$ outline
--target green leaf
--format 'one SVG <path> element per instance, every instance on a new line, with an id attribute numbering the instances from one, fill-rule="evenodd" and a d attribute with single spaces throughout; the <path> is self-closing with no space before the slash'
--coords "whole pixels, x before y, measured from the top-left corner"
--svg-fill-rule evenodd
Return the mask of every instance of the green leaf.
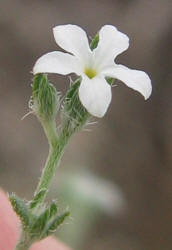
<path id="1" fill-rule="evenodd" d="M 9 199 L 14 210 L 18 216 L 19 216 L 24 227 L 24 228 L 28 227 L 30 223 L 30 219 L 32 216 L 29 210 L 28 205 L 26 201 L 18 197 L 13 193 L 9 195 Z"/>
<path id="2" fill-rule="evenodd" d="M 36 195 L 32 201 L 31 200 L 30 207 L 31 209 L 35 208 L 37 204 L 41 201 L 42 201 L 43 198 L 47 192 L 47 189 L 41 189 Z"/>
<path id="3" fill-rule="evenodd" d="M 30 230 L 30 234 L 34 237 L 39 238 L 43 238 L 41 237 L 42 231 L 43 231 L 45 227 L 48 222 L 49 218 L 49 210 L 48 208 L 46 209 L 37 217 L 35 217 L 35 221 L 34 222 L 31 226 L 29 232 Z"/>
<path id="4" fill-rule="evenodd" d="M 57 206 L 58 205 L 54 202 L 52 202 L 49 208 L 49 218 L 50 218 L 56 215 L 58 211 Z"/>
<path id="5" fill-rule="evenodd" d="M 63 223 L 66 218 L 67 217 L 71 214 L 70 213 L 69 211 L 66 211 L 60 215 L 55 216 L 53 220 L 48 223 L 47 226 L 44 231 L 42 235 L 43 239 L 44 238 L 52 234 L 57 230 L 58 226 L 59 226 Z"/>
<path id="6" fill-rule="evenodd" d="M 66 218 L 67 217 L 71 214 L 69 213 L 71 212 L 67 211 L 63 213 L 62 214 L 57 216 L 52 222 L 50 225 L 48 230 L 51 232 L 52 231 L 56 230 L 58 226 L 62 224 Z"/>

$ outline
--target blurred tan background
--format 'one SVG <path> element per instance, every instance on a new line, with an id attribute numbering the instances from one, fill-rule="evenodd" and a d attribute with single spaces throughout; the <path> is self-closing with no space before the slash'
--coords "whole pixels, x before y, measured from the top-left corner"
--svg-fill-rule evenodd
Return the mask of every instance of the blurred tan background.
<path id="1" fill-rule="evenodd" d="M 95 175 L 105 179 L 118 186 L 125 202 L 125 208 L 116 214 L 111 211 L 111 215 L 101 214 L 91 226 L 78 245 L 78 249 L 103 250 L 172 250 L 172 244 L 172 139 L 172 120 L 171 116 L 172 100 L 172 0 L 112 0 L 88 1 L 22 0 L 0 0 L 0 138 L 0 186 L 9 192 L 13 191 L 25 198 L 30 199 L 35 188 L 48 151 L 47 142 L 39 123 L 33 115 L 21 121 L 21 117 L 28 112 L 28 101 L 31 94 L 31 70 L 37 58 L 45 53 L 58 49 L 53 38 L 52 27 L 59 24 L 73 23 L 82 26 L 92 38 L 103 24 L 113 24 L 121 31 L 130 37 L 130 46 L 128 51 L 118 57 L 116 61 L 131 68 L 144 70 L 150 75 L 153 85 L 153 93 L 150 99 L 145 102 L 141 96 L 118 81 L 118 87 L 113 88 L 113 100 L 106 116 L 95 125 L 91 127 L 91 132 L 84 131 L 74 136 L 67 149 L 61 164 L 61 170 L 69 171 L 77 166 L 77 170 L 86 168 Z M 58 89 L 64 93 L 69 83 L 68 77 L 54 76 L 52 78 Z M 75 224 L 76 212 L 69 224 Z M 95 220 L 88 216 L 84 221 Z M 59 181 L 57 176 L 52 187 Z M 63 195 L 59 199 L 63 201 Z M 75 244 L 71 245 L 75 248 Z"/>

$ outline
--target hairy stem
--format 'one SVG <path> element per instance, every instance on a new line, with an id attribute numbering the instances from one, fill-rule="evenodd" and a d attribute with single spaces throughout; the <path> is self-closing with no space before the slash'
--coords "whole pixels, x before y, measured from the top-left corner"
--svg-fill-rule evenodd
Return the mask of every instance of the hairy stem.
<path id="1" fill-rule="evenodd" d="M 31 240 L 29 239 L 27 239 L 26 234 L 23 232 L 22 232 L 17 244 L 15 248 L 15 250 L 28 250 L 32 244 Z"/>
<path id="2" fill-rule="evenodd" d="M 54 147 L 57 143 L 58 139 L 56 125 L 55 121 L 50 121 L 42 120 L 40 117 L 41 126 L 42 124 L 45 133 L 47 137 L 50 147 L 50 148 Z"/>
<path id="3" fill-rule="evenodd" d="M 61 133 L 57 140 L 57 136 L 51 131 L 47 131 L 47 129 L 53 129 L 49 126 L 45 127 L 47 128 L 43 127 L 47 135 L 49 142 L 50 146 L 49 155 L 48 157 L 44 168 L 38 185 L 35 193 L 35 197 L 42 189 L 46 190 L 45 194 L 37 201 L 36 202 L 36 206 L 44 201 L 53 177 L 55 173 L 56 169 L 60 162 L 60 160 L 63 154 L 64 150 L 65 147 L 72 134 L 67 133 L 64 129 Z M 15 250 L 28 250 L 32 243 L 31 239 L 27 238 L 27 231 L 25 234 L 24 230 L 21 234 L 21 235 Z"/>
<path id="4" fill-rule="evenodd" d="M 31 245 L 31 244 L 24 241 L 20 241 L 22 242 L 19 242 L 16 246 L 15 250 L 28 250 Z"/>
<path id="5" fill-rule="evenodd" d="M 64 151 L 64 149 L 71 135 L 66 135 L 66 134 L 63 130 L 58 139 L 55 140 L 54 138 L 53 143 L 50 144 L 50 146 L 49 155 L 44 168 L 38 185 L 35 194 L 35 196 L 43 189 L 48 191 L 49 189 L 50 184 L 55 173 L 56 169 L 59 164 Z M 43 202 L 44 198 L 45 200 L 46 192 L 44 197 L 43 195 L 39 201 L 39 202 Z"/>

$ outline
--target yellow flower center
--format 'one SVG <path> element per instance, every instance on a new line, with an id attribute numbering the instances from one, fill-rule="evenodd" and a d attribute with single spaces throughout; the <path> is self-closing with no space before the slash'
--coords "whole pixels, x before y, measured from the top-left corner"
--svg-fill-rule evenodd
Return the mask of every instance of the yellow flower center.
<path id="1" fill-rule="evenodd" d="M 85 74 L 91 79 L 95 77 L 97 74 L 96 70 L 90 68 L 86 68 L 85 70 Z"/>

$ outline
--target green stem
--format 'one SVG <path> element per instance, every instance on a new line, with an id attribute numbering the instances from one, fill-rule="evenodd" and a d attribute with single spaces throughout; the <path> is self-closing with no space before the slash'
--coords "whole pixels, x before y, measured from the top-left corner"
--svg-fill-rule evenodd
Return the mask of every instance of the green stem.
<path id="1" fill-rule="evenodd" d="M 22 233 L 15 248 L 15 250 L 28 250 L 32 244 L 32 241 L 28 239 L 27 238 L 24 232 L 22 232 Z"/>
<path id="2" fill-rule="evenodd" d="M 19 242 L 16 246 L 15 250 L 28 250 L 31 245 L 31 244 L 26 243 L 25 241 L 20 241 L 22 242 Z"/>
<path id="3" fill-rule="evenodd" d="M 72 134 L 66 133 L 66 130 L 63 130 L 57 140 L 57 135 L 53 134 L 52 130 L 51 132 L 52 127 L 44 124 L 44 129 L 47 135 L 50 145 L 49 155 L 48 157 L 44 168 L 38 185 L 35 194 L 35 196 L 43 189 L 47 191 L 44 196 L 43 196 L 38 200 L 37 204 L 43 202 L 49 189 L 50 184 L 53 177 L 55 173 L 56 169 L 60 162 L 60 160 L 63 154 L 64 150 L 65 147 Z M 21 235 L 15 250 L 28 250 L 30 246 L 31 246 L 33 242 L 29 239 L 27 237 L 27 233 L 25 234 L 24 230 Z M 51 137 L 49 136 L 52 135 Z"/>
<path id="4" fill-rule="evenodd" d="M 42 189 L 46 190 L 45 195 L 44 195 L 37 201 L 35 206 L 39 205 L 37 204 L 43 202 L 49 189 L 50 184 L 53 177 L 55 173 L 56 169 L 60 162 L 60 160 L 63 154 L 64 150 L 65 147 L 72 134 L 73 133 L 69 134 L 64 128 L 58 138 L 54 125 L 55 124 L 46 123 L 42 123 L 50 145 L 49 155 L 48 157 L 44 168 L 38 185 L 35 193 L 35 197 Z M 17 245 L 16 246 L 15 250 L 28 250 L 31 245 L 32 245 L 33 241 L 29 238 L 26 236 L 30 236 L 26 232 L 22 231 L 20 238 Z"/>
<path id="5" fill-rule="evenodd" d="M 38 185 L 35 194 L 35 196 L 42 190 L 44 189 L 48 191 L 51 181 L 55 173 L 56 169 L 59 164 L 64 151 L 64 149 L 71 135 L 66 135 L 66 133 L 62 131 L 61 135 L 59 136 L 58 140 L 53 140 L 53 144 L 50 144 L 50 146 L 49 155 L 46 163 L 44 168 Z M 45 200 L 46 192 L 44 197 L 43 195 L 41 199 L 39 199 L 39 202 L 43 202 L 44 198 Z"/>
<path id="6" fill-rule="evenodd" d="M 17 207 L 15 210 L 20 217 L 22 222 L 22 232 L 19 240 L 16 246 L 16 250 L 28 250 L 32 243 L 44 239 L 45 229 L 47 227 L 46 236 L 53 232 L 49 227 L 49 222 L 51 222 L 52 217 L 47 217 L 47 210 L 49 214 L 49 208 L 53 211 L 53 207 L 48 208 L 43 204 L 51 183 L 53 177 L 62 157 L 65 147 L 73 133 L 80 129 L 86 122 L 88 118 L 88 113 L 79 101 L 78 90 L 80 83 L 80 79 L 76 81 L 66 95 L 64 107 L 62 113 L 62 126 L 61 133 L 57 135 L 56 121 L 55 117 L 57 112 L 53 111 L 56 107 L 57 97 L 54 89 L 52 85 L 48 85 L 47 79 L 43 79 L 43 80 L 35 78 L 34 82 L 33 97 L 35 101 L 33 109 L 42 125 L 48 140 L 50 148 L 48 157 L 32 201 L 28 203 L 22 200 L 18 199 L 13 202 Z M 46 76 L 43 75 L 39 75 L 38 78 Z M 68 213 L 63 213 L 65 217 Z"/>
<path id="7" fill-rule="evenodd" d="M 56 125 L 55 121 L 49 121 L 43 120 L 40 118 L 41 123 L 43 127 L 45 133 L 47 137 L 50 147 L 50 148 L 55 146 L 57 143 L 58 138 L 57 136 L 57 132 Z"/>

